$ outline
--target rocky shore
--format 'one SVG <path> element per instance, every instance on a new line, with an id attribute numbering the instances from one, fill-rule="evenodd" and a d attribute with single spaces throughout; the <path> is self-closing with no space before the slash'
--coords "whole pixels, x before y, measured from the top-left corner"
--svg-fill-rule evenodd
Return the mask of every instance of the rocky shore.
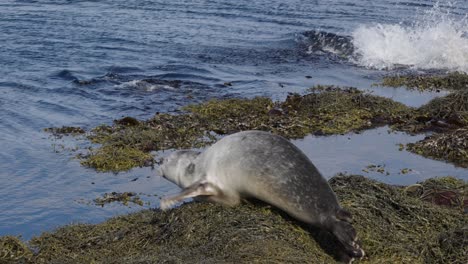
<path id="1" fill-rule="evenodd" d="M 89 131 L 74 127 L 48 128 L 47 131 L 55 135 L 72 134 L 84 136 L 97 146 L 78 156 L 82 165 L 101 171 L 119 172 L 142 166 L 155 165 L 154 151 L 169 149 L 205 147 L 222 136 L 244 130 L 265 130 L 292 139 L 301 138 L 309 134 L 322 135 L 344 134 L 386 125 L 392 129 L 412 134 L 428 133 L 425 139 L 399 147 L 429 158 L 442 160 L 460 167 L 468 167 L 468 75 L 456 73 L 443 76 L 388 76 L 380 85 L 422 90 L 448 90 L 449 94 L 434 99 L 421 107 L 415 108 L 350 87 L 314 86 L 303 94 L 291 94 L 283 101 L 274 102 L 269 98 L 211 100 L 201 104 L 184 107 L 178 114 L 158 113 L 148 120 L 140 120 L 130 117 L 115 120 L 112 125 L 101 125 Z M 0 237 L 0 262 L 13 263 L 249 263 L 330 263 L 343 260 L 340 247 L 331 235 L 322 230 L 303 225 L 276 209 L 257 201 L 249 201 L 232 209 L 213 204 L 191 202 L 166 212 L 155 209 L 117 217 L 96 225 L 80 224 L 62 227 L 52 232 L 46 232 L 26 242 L 11 236 Z M 359 262 L 368 263 L 468 263 L 467 194 L 468 184 L 462 180 L 449 177 L 436 178 L 408 186 L 391 186 L 356 175 L 338 175 L 330 179 L 330 184 L 344 207 L 352 213 L 361 244 L 368 255 Z"/>

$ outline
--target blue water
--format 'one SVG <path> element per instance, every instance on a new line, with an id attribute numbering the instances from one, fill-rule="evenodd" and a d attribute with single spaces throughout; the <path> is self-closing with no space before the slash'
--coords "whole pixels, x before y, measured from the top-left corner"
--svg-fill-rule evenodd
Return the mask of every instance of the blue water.
<path id="1" fill-rule="evenodd" d="M 372 87 L 383 75 L 394 72 L 435 70 L 440 71 L 467 69 L 463 59 L 468 57 L 468 35 L 466 25 L 467 1 L 453 3 L 417 0 L 395 1 L 391 0 L 267 1 L 263 0 L 237 1 L 155 1 L 103 0 L 99 1 L 57 0 L 26 1 L 2 0 L 0 4 L 0 145 L 0 235 L 21 235 L 26 239 L 64 224 L 79 222 L 99 222 L 112 216 L 141 209 L 138 205 L 131 208 L 115 204 L 101 208 L 86 203 L 106 192 L 129 191 L 162 195 L 176 192 L 177 188 L 159 177 L 153 169 L 142 168 L 119 174 L 101 173 L 80 166 L 73 151 L 61 148 L 62 143 L 69 148 L 84 144 L 84 140 L 51 138 L 42 128 L 58 126 L 80 126 L 88 128 L 125 116 L 148 118 L 156 112 L 173 112 L 183 105 L 199 102 L 212 98 L 266 96 L 281 100 L 289 92 L 301 92 L 315 84 L 329 84 L 355 86 L 417 107 L 437 95 L 393 89 Z M 411 137 L 400 133 L 388 135 L 385 127 L 362 134 L 333 137 L 310 137 L 295 142 L 311 157 L 327 178 L 340 171 L 359 173 L 370 163 L 386 164 L 390 176 L 369 173 L 369 177 L 396 184 L 405 184 L 435 176 L 452 175 L 467 179 L 468 171 L 443 162 L 429 160 L 406 152 L 399 152 L 394 144 L 417 141 L 423 136 Z M 418 61 L 407 61 L 399 46 L 386 47 L 359 45 L 354 40 L 359 37 L 372 39 L 381 35 L 376 24 L 407 29 L 394 34 L 404 39 L 409 35 L 439 30 L 438 20 L 448 20 L 447 43 L 458 43 L 441 51 L 433 50 L 420 56 L 434 59 L 432 69 L 423 68 Z M 148 207 L 158 206 L 158 197 L 141 197 L 152 203 Z M 397 173 L 404 167 L 413 168 L 413 172 L 404 176 Z M 411 39 L 417 44 L 430 43 L 430 38 Z M 440 19 L 428 19 L 428 12 L 436 12 Z M 224 86 L 224 82 L 231 82 L 233 86 Z"/>

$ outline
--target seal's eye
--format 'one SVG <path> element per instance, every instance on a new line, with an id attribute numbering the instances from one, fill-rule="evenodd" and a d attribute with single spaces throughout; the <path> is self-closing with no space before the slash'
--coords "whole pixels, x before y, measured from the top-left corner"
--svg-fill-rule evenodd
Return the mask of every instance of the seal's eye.
<path id="1" fill-rule="evenodd" d="M 162 165 L 168 162 L 166 161 L 168 160 L 166 156 L 165 158 L 160 158 L 157 162 L 157 164 Z"/>

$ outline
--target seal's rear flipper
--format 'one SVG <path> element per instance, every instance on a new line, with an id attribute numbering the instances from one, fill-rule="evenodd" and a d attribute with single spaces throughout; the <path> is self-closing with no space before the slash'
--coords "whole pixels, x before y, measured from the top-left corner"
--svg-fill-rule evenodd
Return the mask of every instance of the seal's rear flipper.
<path id="1" fill-rule="evenodd" d="M 167 209 L 176 203 L 188 198 L 191 198 L 199 196 L 217 196 L 220 192 L 218 188 L 212 184 L 207 182 L 197 182 L 186 188 L 180 193 L 178 195 L 171 197 L 162 199 L 160 203 L 160 207 L 163 211 Z"/>
<path id="2" fill-rule="evenodd" d="M 336 213 L 336 218 L 343 221 L 350 223 L 352 222 L 352 217 L 351 213 L 346 210 L 342 208 L 340 208 Z"/>
<path id="3" fill-rule="evenodd" d="M 348 255 L 353 258 L 360 258 L 364 257 L 365 253 L 360 247 L 357 241 L 357 237 L 356 232 L 353 226 L 349 223 L 345 221 L 336 221 L 334 225 L 333 224 L 331 230 L 333 234 L 334 234 L 344 247 L 345 250 Z"/>

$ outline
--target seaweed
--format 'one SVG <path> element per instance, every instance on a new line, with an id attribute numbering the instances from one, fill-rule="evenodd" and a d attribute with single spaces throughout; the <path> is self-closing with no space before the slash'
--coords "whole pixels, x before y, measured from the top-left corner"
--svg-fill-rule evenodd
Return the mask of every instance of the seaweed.
<path id="1" fill-rule="evenodd" d="M 0 263 L 23 263 L 27 262 L 32 259 L 33 253 L 29 247 L 17 237 L 11 236 L 4 236 L 0 238 Z"/>
<path id="2" fill-rule="evenodd" d="M 437 133 L 427 137 L 424 139 L 415 143 L 411 143 L 407 144 L 406 149 L 422 156 L 447 161 L 453 163 L 458 166 L 468 168 L 468 128 L 457 129 L 457 130 L 444 133 Z"/>
<path id="3" fill-rule="evenodd" d="M 408 75 L 404 75 L 390 76 L 384 77 L 382 82 L 376 85 L 386 86 L 391 87 L 398 87 L 405 86 L 409 89 L 414 89 L 422 91 L 437 91 L 441 89 L 448 90 L 468 90 L 468 74 L 460 72 L 453 72 L 443 75 L 422 75 L 418 74 Z"/>
<path id="4" fill-rule="evenodd" d="M 104 172 L 113 171 L 111 172 L 126 171 L 132 168 L 140 166 L 141 167 L 145 165 L 150 165 L 154 163 L 154 159 L 152 155 L 131 147 L 123 146 L 109 145 L 105 145 L 86 156 L 81 158 L 81 164 L 88 167 L 92 167 L 99 171 Z"/>
<path id="5" fill-rule="evenodd" d="M 120 119 L 114 120 L 114 123 L 119 125 L 128 126 L 136 126 L 140 124 L 140 123 L 136 118 L 130 117 L 127 116 Z"/>
<path id="6" fill-rule="evenodd" d="M 83 134 L 87 132 L 82 128 L 80 127 L 67 126 L 63 126 L 61 127 L 54 127 L 44 128 L 44 131 L 47 132 L 51 133 L 55 135 L 60 135 L 79 134 Z"/>
<path id="7" fill-rule="evenodd" d="M 140 166 L 143 162 L 124 162 L 125 155 L 118 155 L 122 159 L 108 160 L 114 152 L 114 148 L 128 148 L 143 155 L 151 151 L 186 148 L 198 148 L 206 146 L 215 142 L 218 136 L 246 130 L 259 130 L 268 131 L 289 138 L 301 138 L 309 134 L 325 135 L 342 134 L 391 123 L 401 123 L 410 118 L 415 109 L 410 108 L 386 98 L 364 93 L 354 88 L 341 88 L 325 86 L 317 86 L 305 95 L 291 94 L 282 102 L 273 102 L 270 98 L 259 97 L 248 99 L 239 99 L 211 100 L 203 103 L 184 107 L 182 113 L 176 114 L 159 113 L 149 120 L 133 122 L 131 126 L 116 121 L 113 126 L 99 126 L 92 130 L 88 137 L 93 143 L 100 143 L 102 147 L 83 160 L 82 164 L 96 169 L 100 171 L 115 171 L 128 169 L 132 166 Z M 112 165 L 113 161 L 128 164 L 128 166 Z M 142 156 L 139 161 L 147 160 L 147 156 Z"/>
<path id="8" fill-rule="evenodd" d="M 148 120 L 137 120 L 128 116 L 116 121 L 111 125 L 102 125 L 92 129 L 86 136 L 93 143 L 101 144 L 97 149 L 93 149 L 88 155 L 80 156 L 82 164 L 100 171 L 124 171 L 139 166 L 153 165 L 154 162 L 149 152 L 169 149 L 202 148 L 215 142 L 220 136 L 246 130 L 257 130 L 268 131 L 291 139 L 302 138 L 309 134 L 324 135 L 345 134 L 388 124 L 393 129 L 414 134 L 428 131 L 450 133 L 445 136 L 457 135 L 454 130 L 466 127 L 468 123 L 468 90 L 459 90 L 442 97 L 433 99 L 428 103 L 416 109 L 383 97 L 373 95 L 351 87 L 323 86 L 319 85 L 309 89 L 305 95 L 295 93 L 289 94 L 285 100 L 274 102 L 270 98 L 260 97 L 249 99 L 236 98 L 226 99 L 214 99 L 203 103 L 185 106 L 178 114 L 158 113 Z M 428 155 L 443 159 L 447 157 L 459 164 L 464 164 L 466 157 L 463 145 L 459 145 L 457 150 L 450 150 L 450 155 L 428 153 Z M 411 144 L 409 150 L 418 153 L 423 153 L 422 148 L 417 148 L 418 142 L 414 148 Z M 440 148 L 439 153 L 447 150 Z"/>
<path id="9" fill-rule="evenodd" d="M 468 88 L 467 90 L 454 92 L 449 94 L 446 96 L 434 99 L 419 108 L 419 111 L 422 115 L 430 117 L 432 122 L 439 122 L 439 126 L 452 127 L 462 127 L 468 125 Z"/>
<path id="10" fill-rule="evenodd" d="M 330 263 L 341 260 L 340 246 L 332 235 L 320 228 L 306 226 L 272 206 L 254 200 L 235 207 L 226 207 L 216 204 L 197 202 L 189 202 L 168 211 L 146 210 L 113 218 L 99 224 L 75 224 L 62 227 L 52 232 L 46 232 L 26 243 L 34 252 L 28 260 L 32 263 L 197 263 L 253 263 Z M 341 203 L 353 216 L 353 224 L 357 231 L 362 248 L 366 251 L 366 257 L 358 262 L 367 263 L 457 263 L 467 263 L 466 214 L 450 207 L 440 206 L 425 201 L 418 196 L 408 193 L 407 188 L 388 185 L 360 176 L 337 175 L 329 181 Z M 425 181 L 419 184 L 433 188 L 442 188 L 456 186 L 461 183 L 451 179 L 442 178 Z"/>
<path id="11" fill-rule="evenodd" d="M 426 104 L 418 108 L 411 117 L 403 121 L 394 124 L 394 129 L 411 133 L 419 133 L 427 131 L 442 132 L 446 132 L 461 128 L 468 126 L 468 90 L 461 91 L 455 91 L 443 97 L 434 98 Z"/>
<path id="12" fill-rule="evenodd" d="M 119 202 L 126 206 L 130 203 L 136 204 L 142 206 L 143 206 L 143 202 L 139 196 L 136 193 L 132 192 L 125 192 L 121 193 L 117 192 L 113 192 L 109 193 L 106 193 L 101 197 L 94 199 L 94 202 L 96 205 L 104 207 L 107 204 L 115 202 Z"/>
<path id="13" fill-rule="evenodd" d="M 444 263 L 459 264 L 465 264 L 468 260 L 468 238 L 468 229 L 467 226 L 441 233 L 438 238 L 438 248 L 428 253 L 426 259 L 426 263 L 440 263 L 441 259 Z"/>

